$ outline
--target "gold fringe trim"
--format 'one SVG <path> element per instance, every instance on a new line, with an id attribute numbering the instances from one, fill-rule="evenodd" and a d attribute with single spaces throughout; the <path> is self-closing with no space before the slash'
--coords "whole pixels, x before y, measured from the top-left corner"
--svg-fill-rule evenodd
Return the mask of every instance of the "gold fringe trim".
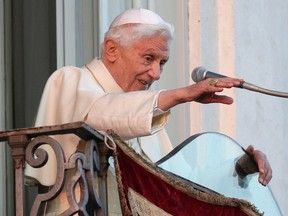
<path id="1" fill-rule="evenodd" d="M 120 199 L 120 203 L 122 210 L 122 214 L 126 216 L 131 216 L 133 215 L 128 206 L 124 191 L 124 188 L 122 182 L 122 177 L 121 172 L 119 166 L 118 158 L 117 155 L 117 151 L 118 143 L 117 141 L 117 146 L 113 153 L 114 163 L 116 178 L 118 189 Z M 128 145 L 127 147 L 129 148 Z"/>
<path id="2" fill-rule="evenodd" d="M 243 211 L 250 216 L 262 216 L 265 214 L 259 212 L 256 206 L 245 200 L 236 198 L 232 198 L 226 197 L 202 186 L 180 177 L 159 167 L 148 161 L 144 159 L 139 155 L 130 147 L 123 141 L 121 140 L 119 136 L 112 131 L 109 131 L 109 135 L 113 138 L 117 146 L 121 149 L 138 164 L 146 169 L 151 173 L 157 176 L 169 184 L 173 185 L 177 189 L 182 192 L 198 200 L 217 205 L 230 206 L 235 207 L 239 207 Z M 117 147 L 113 154 L 114 158 L 114 164 L 116 172 L 116 177 L 118 185 L 119 195 L 121 198 L 120 200 L 123 212 L 124 215 L 133 215 L 129 208 L 127 202 L 125 195 L 124 190 L 122 183 L 122 179 L 117 158 Z"/>

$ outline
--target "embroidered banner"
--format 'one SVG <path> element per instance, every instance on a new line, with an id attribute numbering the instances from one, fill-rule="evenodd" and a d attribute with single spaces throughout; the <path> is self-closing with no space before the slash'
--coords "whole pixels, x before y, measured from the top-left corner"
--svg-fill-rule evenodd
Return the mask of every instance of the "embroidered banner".
<path id="1" fill-rule="evenodd" d="M 257 216 L 261 215 L 253 205 L 246 201 L 234 198 L 228 198 L 201 186 L 173 174 L 158 167 L 153 164 L 148 162 L 137 154 L 116 136 L 115 141 L 117 147 L 114 153 L 114 160 L 122 213 L 124 216 L 129 215 L 151 215 L 164 216 L 168 215 L 187 216 L 205 216 L 209 215 L 218 216 Z"/>

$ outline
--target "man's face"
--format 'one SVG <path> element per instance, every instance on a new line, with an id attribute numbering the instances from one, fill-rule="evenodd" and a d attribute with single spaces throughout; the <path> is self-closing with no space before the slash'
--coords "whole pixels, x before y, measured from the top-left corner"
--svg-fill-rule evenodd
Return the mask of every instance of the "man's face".
<path id="1" fill-rule="evenodd" d="M 128 48 L 120 47 L 118 54 L 117 63 L 117 70 L 114 77 L 116 81 L 125 92 L 131 91 L 144 90 L 148 89 L 154 81 L 159 79 L 164 65 L 169 59 L 169 45 L 166 39 L 162 37 L 158 36 L 158 37 L 149 38 L 145 38 L 138 41 Z"/>

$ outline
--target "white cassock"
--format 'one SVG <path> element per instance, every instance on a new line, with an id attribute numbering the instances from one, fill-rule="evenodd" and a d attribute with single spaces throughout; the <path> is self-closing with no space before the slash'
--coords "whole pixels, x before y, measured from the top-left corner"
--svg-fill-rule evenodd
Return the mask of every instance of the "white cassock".
<path id="1" fill-rule="evenodd" d="M 55 125 L 79 121 L 84 121 L 94 128 L 99 131 L 106 131 L 111 128 L 124 140 L 132 139 L 136 137 L 141 137 L 141 147 L 136 142 L 132 143 L 132 147 L 140 154 L 142 150 L 154 163 L 172 150 L 172 146 L 166 133 L 163 127 L 167 123 L 170 112 L 165 112 L 157 110 L 157 103 L 158 97 L 161 91 L 139 91 L 124 93 L 105 67 L 101 60 L 96 58 L 83 68 L 71 67 L 64 67 L 54 72 L 47 81 L 41 100 L 35 124 L 36 127 L 41 126 Z M 42 185 L 49 186 L 55 184 L 56 174 L 56 160 L 54 154 L 49 146 L 43 147 L 49 151 L 49 159 L 47 163 L 44 167 L 36 169 L 27 165 L 25 171 L 25 175 L 40 182 Z M 54 136 L 60 143 L 65 153 L 66 161 L 75 151 L 80 139 L 74 135 Z"/>

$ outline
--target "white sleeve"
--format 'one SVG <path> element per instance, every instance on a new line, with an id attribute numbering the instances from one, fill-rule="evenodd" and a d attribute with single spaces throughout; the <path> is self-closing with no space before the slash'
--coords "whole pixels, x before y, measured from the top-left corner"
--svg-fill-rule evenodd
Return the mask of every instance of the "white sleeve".
<path id="1" fill-rule="evenodd" d="M 134 91 L 136 92 L 122 93 L 108 93 L 98 98 L 94 103 L 86 118 L 87 123 L 89 124 L 97 130 L 104 131 L 111 129 L 117 133 L 122 139 L 127 139 L 140 136 L 150 135 L 162 129 L 167 122 L 170 112 L 158 113 L 155 117 L 155 108 L 157 105 L 158 98 L 160 91 Z"/>
<path id="2" fill-rule="evenodd" d="M 160 93 L 166 90 L 162 90 L 158 92 L 158 96 L 156 101 L 155 102 L 154 111 L 153 115 L 154 117 L 165 114 L 165 113 L 169 113 L 170 111 L 170 109 L 166 111 L 161 110 L 163 109 L 158 108 L 158 98 Z"/>

